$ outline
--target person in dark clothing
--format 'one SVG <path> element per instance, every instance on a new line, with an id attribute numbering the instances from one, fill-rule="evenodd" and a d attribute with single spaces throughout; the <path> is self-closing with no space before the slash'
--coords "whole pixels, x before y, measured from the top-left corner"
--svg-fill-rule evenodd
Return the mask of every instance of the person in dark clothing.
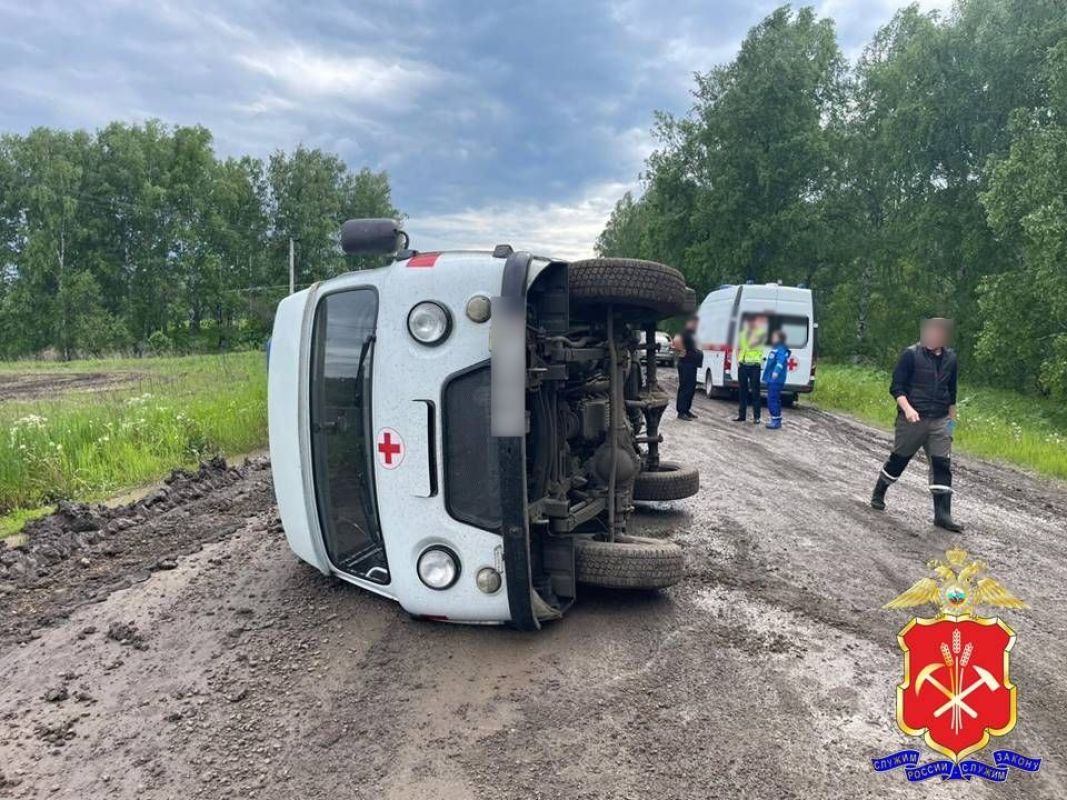
<path id="1" fill-rule="evenodd" d="M 678 419 L 689 422 L 698 418 L 692 413 L 691 408 L 696 388 L 698 370 L 703 360 L 702 352 L 697 345 L 695 337 L 699 318 L 693 317 L 688 320 L 682 332 L 673 338 L 672 347 L 678 354 L 677 364 L 679 383 L 676 404 Z"/>
<path id="2" fill-rule="evenodd" d="M 951 333 L 951 321 L 934 317 L 923 322 L 920 342 L 906 349 L 901 355 L 893 373 L 890 391 L 898 406 L 893 450 L 881 470 L 871 500 L 871 507 L 884 511 L 886 491 L 901 475 L 912 457 L 921 448 L 925 451 L 929 464 L 929 487 L 934 501 L 934 525 L 953 532 L 960 532 L 964 527 L 952 519 L 951 508 L 952 493 L 951 447 L 957 414 L 957 360 L 955 352 L 947 346 Z"/>

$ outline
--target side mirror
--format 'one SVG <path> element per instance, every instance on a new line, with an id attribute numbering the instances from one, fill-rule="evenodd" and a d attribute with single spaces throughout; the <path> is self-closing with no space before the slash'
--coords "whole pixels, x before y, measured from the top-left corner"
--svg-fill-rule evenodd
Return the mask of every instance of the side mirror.
<path id="1" fill-rule="evenodd" d="M 340 240 L 343 252 L 349 255 L 383 255 L 395 253 L 407 245 L 407 235 L 400 228 L 396 220 L 385 218 L 377 219 L 354 219 L 346 221 L 341 228 Z"/>

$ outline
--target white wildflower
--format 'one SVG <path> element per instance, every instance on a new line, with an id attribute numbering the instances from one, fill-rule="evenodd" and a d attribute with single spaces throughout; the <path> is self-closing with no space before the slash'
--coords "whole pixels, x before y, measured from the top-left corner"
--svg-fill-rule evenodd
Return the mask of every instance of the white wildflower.
<path id="1" fill-rule="evenodd" d="M 14 421 L 13 425 L 13 429 L 22 429 L 33 428 L 40 429 L 44 427 L 47 422 L 47 417 L 34 414 L 30 414 Z"/>

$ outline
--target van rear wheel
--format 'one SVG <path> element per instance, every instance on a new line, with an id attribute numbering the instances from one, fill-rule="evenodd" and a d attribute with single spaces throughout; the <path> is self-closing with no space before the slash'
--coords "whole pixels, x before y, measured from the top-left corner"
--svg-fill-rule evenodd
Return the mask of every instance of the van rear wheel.
<path id="1" fill-rule="evenodd" d="M 577 539 L 576 544 L 576 577 L 578 582 L 588 585 L 611 588 L 647 590 L 665 588 L 680 582 L 684 575 L 684 553 L 678 545 L 664 540 L 631 536 L 617 536 L 614 542 L 602 541 L 594 539 Z"/>
<path id="2" fill-rule="evenodd" d="M 730 390 L 724 387 L 718 387 L 714 385 L 714 381 L 710 370 L 707 370 L 705 374 L 704 390 L 706 395 L 709 399 L 730 399 L 731 395 Z"/>

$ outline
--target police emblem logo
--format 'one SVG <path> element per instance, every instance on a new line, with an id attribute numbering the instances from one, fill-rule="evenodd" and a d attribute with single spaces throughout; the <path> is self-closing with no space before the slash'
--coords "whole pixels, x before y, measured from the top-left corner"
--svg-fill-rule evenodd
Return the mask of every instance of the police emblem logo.
<path id="1" fill-rule="evenodd" d="M 948 758 L 919 764 L 919 750 L 907 749 L 872 761 L 878 772 L 902 767 L 909 781 L 919 781 L 934 777 L 969 780 L 974 777 L 1001 783 L 1012 768 L 1036 773 L 1041 759 L 1028 758 L 1010 750 L 994 750 L 992 763 L 966 757 L 986 747 L 992 737 L 1003 736 L 1013 730 L 1017 721 L 1017 690 L 1010 678 L 1010 655 L 1017 636 L 1000 618 L 978 616 L 979 607 L 1022 609 L 1027 605 L 992 577 L 983 561 L 973 560 L 959 547 L 947 551 L 945 559 L 929 562 L 930 573 L 884 606 L 890 610 L 932 605 L 939 609 L 936 618 L 912 618 L 897 635 L 904 658 L 903 680 L 897 687 L 896 719 L 901 730 L 909 736 L 922 736 L 930 749 Z"/>

